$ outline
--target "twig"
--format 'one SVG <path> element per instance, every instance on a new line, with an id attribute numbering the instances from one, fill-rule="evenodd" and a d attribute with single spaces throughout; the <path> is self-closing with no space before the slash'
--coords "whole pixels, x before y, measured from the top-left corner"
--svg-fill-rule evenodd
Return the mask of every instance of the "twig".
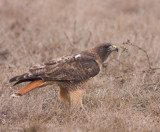
<path id="1" fill-rule="evenodd" d="M 90 33 L 89 31 L 89 35 L 85 43 L 85 45 L 88 45 L 89 41 L 90 42 L 92 35 L 91 31 Z"/>
<path id="2" fill-rule="evenodd" d="M 153 85 L 157 85 L 157 83 L 149 83 L 145 84 L 140 84 L 136 86 L 144 86 L 148 85 L 149 86 Z"/>
<path id="3" fill-rule="evenodd" d="M 118 62 L 128 68 L 128 69 L 133 70 L 128 66 L 124 64 L 126 63 L 124 63 L 119 60 L 115 58 L 114 60 L 118 61 Z"/>
<path id="4" fill-rule="evenodd" d="M 70 45 L 74 45 L 73 44 L 69 38 L 66 32 L 64 32 L 64 34 L 66 38 L 70 44 Z"/>
<path id="5" fill-rule="evenodd" d="M 73 37 L 73 44 L 76 44 L 76 36 L 77 38 L 76 33 L 77 28 L 76 30 L 77 26 L 77 21 L 75 19 L 74 24 L 74 29 L 73 34 L 74 32 Z"/>
<path id="6" fill-rule="evenodd" d="M 148 63 L 149 69 L 152 69 L 151 63 L 148 55 L 147 51 L 140 47 L 131 43 L 130 40 L 127 40 L 127 42 L 122 43 L 125 44 L 133 46 L 144 52 L 144 53 L 146 56 Z"/>
<path id="7" fill-rule="evenodd" d="M 152 68 L 149 70 L 160 70 L 160 68 Z"/>

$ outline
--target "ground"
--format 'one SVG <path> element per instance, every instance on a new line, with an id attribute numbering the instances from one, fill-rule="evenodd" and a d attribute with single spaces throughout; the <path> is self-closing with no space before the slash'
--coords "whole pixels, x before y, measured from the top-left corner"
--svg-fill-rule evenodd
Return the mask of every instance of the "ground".
<path id="1" fill-rule="evenodd" d="M 57 131 L 87 132 L 89 131 L 96 132 L 101 131 L 114 132 L 151 132 L 149 131 L 158 132 L 160 129 L 160 53 L 160 7 L 159 0 L 94 0 L 90 1 L 82 0 L 23 0 L 0 0 L 0 83 L 0 131 L 5 132 L 33 132 L 46 131 L 50 132 Z M 24 73 L 30 67 L 35 64 L 41 63 L 45 61 L 65 55 L 69 55 L 85 49 L 90 48 L 101 42 L 109 42 L 117 45 L 119 49 L 119 53 L 113 53 L 104 64 L 101 73 L 88 83 L 84 97 L 83 103 L 87 109 L 87 113 L 67 106 L 60 102 L 57 97 L 58 87 L 55 85 L 34 90 L 19 98 L 14 99 L 9 96 L 23 86 L 24 84 L 14 87 L 8 82 L 11 77 Z"/>

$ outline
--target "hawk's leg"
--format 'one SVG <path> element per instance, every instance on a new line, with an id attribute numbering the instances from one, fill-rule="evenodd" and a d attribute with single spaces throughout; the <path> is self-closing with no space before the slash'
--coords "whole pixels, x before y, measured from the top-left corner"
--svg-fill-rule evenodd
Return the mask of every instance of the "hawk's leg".
<path id="1" fill-rule="evenodd" d="M 73 90 L 72 90 L 69 92 L 70 96 L 70 105 L 74 107 L 75 106 L 80 106 L 81 109 L 84 110 L 83 103 L 82 105 L 82 100 L 84 92 L 84 89 L 75 89 Z"/>
<path id="2" fill-rule="evenodd" d="M 81 102 L 80 109 L 82 112 L 86 112 L 88 110 L 83 106 L 82 99 Z"/>
<path id="3" fill-rule="evenodd" d="M 85 110 L 82 103 L 83 93 L 84 95 L 84 89 L 79 89 L 69 90 L 65 88 L 62 88 L 61 86 L 59 93 L 59 99 L 65 103 L 71 105 L 72 107 L 79 106 L 81 106 L 79 107 L 83 110 Z"/>
<path id="4" fill-rule="evenodd" d="M 70 96 L 69 91 L 65 88 L 60 88 L 59 93 L 59 99 L 63 102 L 67 104 L 70 104 Z"/>

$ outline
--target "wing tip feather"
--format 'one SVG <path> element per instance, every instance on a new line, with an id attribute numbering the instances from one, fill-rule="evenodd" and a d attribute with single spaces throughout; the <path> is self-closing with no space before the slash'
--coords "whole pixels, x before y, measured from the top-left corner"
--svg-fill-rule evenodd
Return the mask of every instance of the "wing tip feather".
<path id="1" fill-rule="evenodd" d="M 28 75 L 28 73 L 26 73 L 19 76 L 16 76 L 10 79 L 9 82 L 10 83 L 17 81 L 24 81 L 22 80 L 27 79 Z"/>
<path id="2" fill-rule="evenodd" d="M 13 98 L 21 97 L 23 95 L 15 93 L 10 96 Z"/>
<path id="3" fill-rule="evenodd" d="M 9 83 L 17 81 L 17 77 L 19 76 L 16 76 L 12 78 L 9 80 Z"/>

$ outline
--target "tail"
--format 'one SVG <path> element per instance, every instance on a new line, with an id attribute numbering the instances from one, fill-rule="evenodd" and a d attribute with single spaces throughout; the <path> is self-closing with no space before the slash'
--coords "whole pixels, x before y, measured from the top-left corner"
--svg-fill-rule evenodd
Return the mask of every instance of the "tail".
<path id="1" fill-rule="evenodd" d="M 9 81 L 10 83 L 13 82 L 26 79 L 27 77 L 28 79 L 28 73 L 25 73 L 25 74 L 18 76 L 16 76 L 10 79 Z"/>
<path id="2" fill-rule="evenodd" d="M 38 87 L 43 85 L 44 83 L 45 82 L 41 80 L 37 80 L 35 81 L 34 81 L 30 83 L 21 89 L 16 92 L 16 93 L 11 96 L 13 97 L 19 97 L 28 92 Z"/>
<path id="3" fill-rule="evenodd" d="M 29 76 L 29 74 L 27 73 L 24 74 L 19 76 L 14 76 L 16 77 L 11 78 L 9 82 L 11 83 L 12 82 L 17 82 L 12 86 L 14 86 L 20 83 L 25 82 L 31 81 L 32 82 L 37 80 L 41 80 L 42 79 L 36 76 Z"/>

